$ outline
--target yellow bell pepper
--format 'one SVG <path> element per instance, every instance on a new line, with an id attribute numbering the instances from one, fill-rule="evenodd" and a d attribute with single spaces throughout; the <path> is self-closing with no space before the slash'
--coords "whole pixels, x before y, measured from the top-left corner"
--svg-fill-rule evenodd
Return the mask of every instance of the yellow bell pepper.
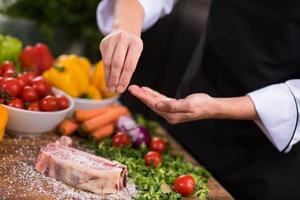
<path id="1" fill-rule="evenodd" d="M 81 57 L 80 56 L 79 61 L 80 63 L 82 68 L 85 72 L 87 76 L 90 76 L 91 67 L 91 63 L 90 62 L 87 58 Z"/>
<path id="2" fill-rule="evenodd" d="M 74 83 L 72 84 L 76 85 L 76 89 L 77 88 L 80 95 L 84 94 L 87 90 L 89 85 L 89 77 L 91 64 L 90 63 L 87 59 L 71 54 L 73 55 L 64 55 L 59 57 L 56 62 L 57 65 L 62 66 L 66 69 L 66 73 L 71 73 L 73 77 Z"/>
<path id="3" fill-rule="evenodd" d="M 68 94 L 73 97 L 79 97 L 80 95 L 79 91 L 76 87 L 75 82 L 78 81 L 74 79 L 74 75 L 75 74 L 66 72 L 64 67 L 60 66 L 55 66 L 51 68 L 43 73 L 43 77 L 52 85 L 64 91 Z"/>
<path id="4" fill-rule="evenodd" d="M 89 98 L 98 100 L 102 99 L 100 92 L 94 85 L 89 85 L 88 89 L 86 93 L 87 97 L 89 97 Z"/>
<path id="5" fill-rule="evenodd" d="M 6 124 L 7 126 L 8 118 L 8 113 L 7 109 L 0 104 L 0 141 L 2 141 L 4 136 L 5 130 Z"/>
<path id="6" fill-rule="evenodd" d="M 93 85 L 94 85 L 99 89 L 101 93 L 104 98 L 112 97 L 113 96 L 117 94 L 113 93 L 112 93 L 107 90 L 105 78 L 104 69 L 103 61 L 99 61 L 95 66 L 92 76 L 92 77 L 91 81 Z"/>
<path id="7" fill-rule="evenodd" d="M 73 55 L 63 55 L 58 58 L 55 63 L 55 66 L 45 72 L 44 72 L 43 76 L 53 85 L 61 89 L 73 97 L 79 97 L 86 93 L 87 93 L 89 85 L 90 85 L 89 80 L 91 64 L 86 58 L 81 57 L 71 54 Z"/>

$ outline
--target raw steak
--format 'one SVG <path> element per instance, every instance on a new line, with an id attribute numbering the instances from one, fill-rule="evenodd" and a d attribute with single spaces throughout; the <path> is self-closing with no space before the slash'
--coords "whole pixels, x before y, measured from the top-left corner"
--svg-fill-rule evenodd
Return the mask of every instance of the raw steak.
<path id="1" fill-rule="evenodd" d="M 49 177 L 51 177 L 64 182 L 77 188 L 96 193 L 114 193 L 121 190 L 126 187 L 128 171 L 127 173 L 127 167 L 115 161 L 111 161 L 101 157 L 96 156 L 74 148 L 70 147 L 72 143 L 72 139 L 68 137 L 64 136 L 55 142 L 49 144 L 41 149 L 39 156 L 38 154 L 37 162 L 35 167 L 37 171 L 44 174 Z"/>

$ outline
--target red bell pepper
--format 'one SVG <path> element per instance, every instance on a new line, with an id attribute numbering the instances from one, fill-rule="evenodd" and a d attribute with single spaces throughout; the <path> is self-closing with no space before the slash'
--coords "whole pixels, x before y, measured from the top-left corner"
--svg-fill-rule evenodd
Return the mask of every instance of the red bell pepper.
<path id="1" fill-rule="evenodd" d="M 42 43 L 38 43 L 34 46 L 26 46 L 23 50 L 20 56 L 20 61 L 23 68 L 28 68 L 32 69 L 38 73 L 38 74 L 42 74 L 45 71 L 52 67 L 54 61 L 53 56 L 50 51 L 47 45 Z"/>

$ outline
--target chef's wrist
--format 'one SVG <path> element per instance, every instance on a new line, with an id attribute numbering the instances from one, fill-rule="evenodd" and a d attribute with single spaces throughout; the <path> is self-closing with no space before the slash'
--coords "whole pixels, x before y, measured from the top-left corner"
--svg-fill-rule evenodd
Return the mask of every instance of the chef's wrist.
<path id="1" fill-rule="evenodd" d="M 112 32 L 120 31 L 124 31 L 128 33 L 132 34 L 140 38 L 141 36 L 141 30 L 140 30 L 137 28 L 132 27 L 124 25 L 125 26 L 121 25 L 116 25 L 118 24 L 114 25 L 113 24 Z"/>
<path id="2" fill-rule="evenodd" d="M 214 108 L 214 117 L 212 118 L 219 119 L 226 119 L 247 120 L 256 120 L 258 117 L 254 105 L 249 96 L 240 96 L 242 97 L 226 98 L 214 98 L 215 103 Z"/>

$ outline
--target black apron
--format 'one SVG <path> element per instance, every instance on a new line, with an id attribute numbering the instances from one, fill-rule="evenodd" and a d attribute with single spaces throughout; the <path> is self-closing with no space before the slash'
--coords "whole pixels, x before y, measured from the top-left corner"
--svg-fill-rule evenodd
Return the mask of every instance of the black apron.
<path id="1" fill-rule="evenodd" d="M 197 49 L 195 57 L 183 80 L 179 93 L 181 98 L 189 94 L 194 93 L 204 92 L 216 97 L 225 97 L 242 96 L 249 92 L 271 84 L 283 82 L 289 79 L 300 78 L 300 0 L 283 1 L 275 0 L 213 0 L 211 7 L 209 19 L 206 30 L 205 43 L 200 43 Z M 212 173 L 236 199 L 256 199 L 271 200 L 282 199 L 293 200 L 300 199 L 300 143 L 296 144 L 288 154 L 281 153 L 276 149 L 257 126 L 251 121 L 215 120 L 203 120 L 169 127 L 169 132 L 203 164 L 209 169 Z"/>

